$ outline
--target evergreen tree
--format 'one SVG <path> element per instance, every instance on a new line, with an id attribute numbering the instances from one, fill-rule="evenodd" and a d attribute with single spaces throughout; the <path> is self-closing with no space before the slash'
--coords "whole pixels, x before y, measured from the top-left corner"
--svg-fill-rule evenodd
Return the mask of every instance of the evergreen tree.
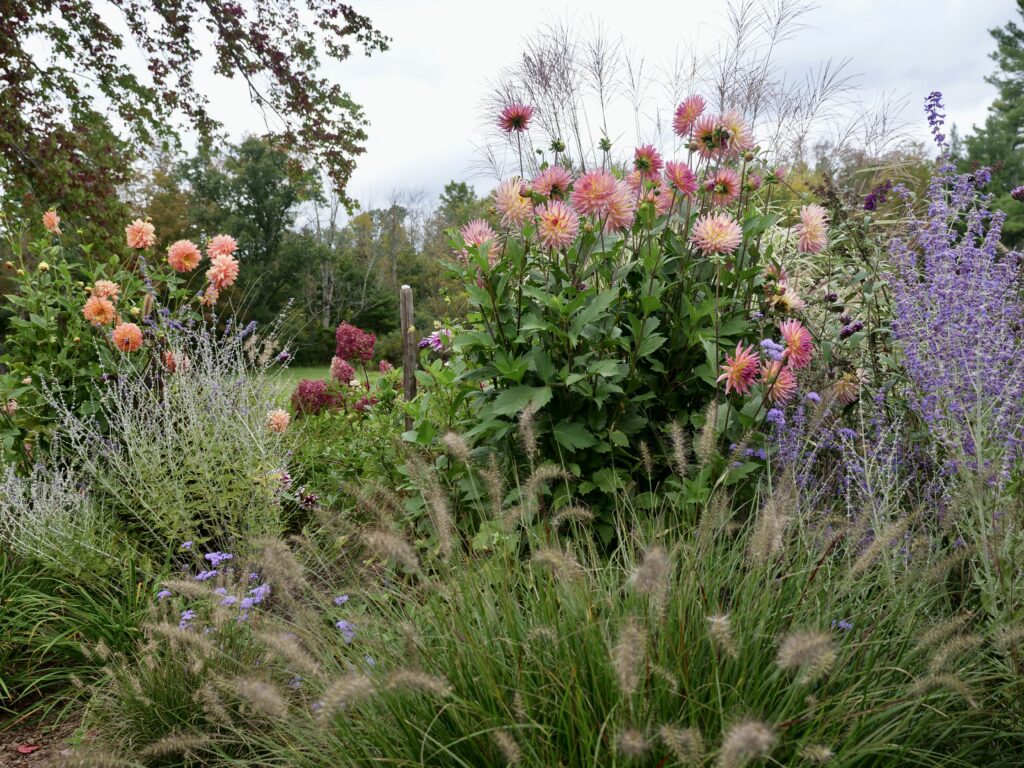
<path id="1" fill-rule="evenodd" d="M 1010 193 L 1013 189 L 1024 184 L 1024 28 L 1011 20 L 1004 27 L 990 30 L 998 46 L 991 56 L 997 65 L 997 70 L 985 80 L 997 88 L 998 95 L 990 107 L 984 126 L 976 127 L 973 135 L 966 137 L 967 161 L 972 165 L 990 166 L 994 171 L 990 188 L 996 195 L 996 207 L 1006 211 L 1008 218 L 1003 233 L 1004 240 L 1010 245 L 1024 244 L 1024 201 L 1013 200 Z M 1018 12 L 1024 22 L 1024 0 L 1017 0 Z"/>

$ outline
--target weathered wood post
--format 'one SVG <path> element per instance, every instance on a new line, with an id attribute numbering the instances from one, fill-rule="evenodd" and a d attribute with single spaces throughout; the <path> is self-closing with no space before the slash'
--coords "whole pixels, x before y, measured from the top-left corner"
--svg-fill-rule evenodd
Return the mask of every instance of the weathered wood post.
<path id="1" fill-rule="evenodd" d="M 407 285 L 402 285 L 400 291 L 400 321 L 402 337 L 402 360 L 404 397 L 407 402 L 411 401 L 416 395 L 416 380 L 415 375 L 418 359 L 418 351 L 417 342 L 415 338 L 412 288 Z M 412 427 L 412 417 L 406 414 L 405 421 L 405 429 L 409 431 Z"/>

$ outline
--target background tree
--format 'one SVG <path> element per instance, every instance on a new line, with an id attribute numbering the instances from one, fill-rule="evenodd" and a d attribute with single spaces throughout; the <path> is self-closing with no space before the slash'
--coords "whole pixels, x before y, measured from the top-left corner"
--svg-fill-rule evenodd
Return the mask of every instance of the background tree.
<path id="1" fill-rule="evenodd" d="M 373 28 L 369 19 L 339 0 L 252 0 L 244 4 L 227 0 L 108 0 L 115 14 L 101 13 L 101 5 L 87 0 L 0 0 L 0 183 L 5 197 L 34 213 L 53 205 L 60 209 L 69 225 L 96 219 L 118 200 L 111 192 L 126 181 L 133 158 L 131 146 L 154 147 L 162 140 L 176 142 L 178 129 L 188 126 L 207 139 L 216 136 L 218 125 L 208 111 L 208 100 L 194 85 L 199 60 L 212 51 L 216 75 L 243 78 L 252 99 L 273 126 L 274 145 L 325 170 L 346 206 L 353 203 L 343 192 L 366 137 L 363 112 L 339 84 L 322 76 L 322 58 L 344 61 L 358 45 L 366 54 L 386 50 L 388 40 Z M 125 49 L 141 50 L 147 74 L 135 71 L 125 59 Z M 105 20 L 113 16 L 125 19 L 128 34 L 120 33 Z M 110 127 L 115 123 L 124 127 L 122 136 Z"/>
<path id="2" fill-rule="evenodd" d="M 974 165 L 984 165 L 994 168 L 990 189 L 997 194 L 994 206 L 1007 212 L 1008 216 L 1003 232 L 1003 238 L 1010 246 L 1024 242 L 1024 204 L 1011 198 L 1010 193 L 1013 188 L 1024 184 L 1024 78 L 1024 28 L 1010 20 L 1005 26 L 990 31 L 998 46 L 991 56 L 997 65 L 997 70 L 985 80 L 997 88 L 997 97 L 991 105 L 984 126 L 975 128 L 973 134 L 965 137 L 967 163 Z M 1024 0 L 1017 0 L 1017 11 L 1024 22 Z"/>

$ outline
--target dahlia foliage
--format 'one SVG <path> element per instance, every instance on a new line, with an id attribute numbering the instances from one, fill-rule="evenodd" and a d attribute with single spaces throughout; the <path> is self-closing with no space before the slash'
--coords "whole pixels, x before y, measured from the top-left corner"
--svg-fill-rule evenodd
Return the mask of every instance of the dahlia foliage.
<path id="1" fill-rule="evenodd" d="M 714 437 L 723 447 L 729 444 L 725 431 L 759 429 L 769 410 L 793 400 L 815 355 L 816 339 L 804 317 L 798 276 L 788 277 L 798 254 L 817 254 L 828 246 L 829 215 L 811 200 L 794 211 L 771 202 L 786 173 L 763 156 L 741 114 L 712 114 L 701 96 L 690 96 L 676 109 L 672 126 L 685 151 L 678 157 L 666 157 L 651 143 L 636 147 L 620 165 L 612 161 L 605 141 L 601 167 L 568 168 L 553 141 L 554 156 L 533 179 L 508 178 L 496 187 L 493 221 L 472 221 L 453 236 L 454 261 L 476 312 L 452 343 L 475 387 L 468 395 L 482 402 L 476 434 L 500 440 L 512 431 L 521 411 L 537 415 L 529 434 L 546 444 L 547 455 L 562 455 L 579 469 L 582 491 L 625 484 L 639 440 L 657 445 L 663 426 L 673 419 L 700 426 L 708 403 L 722 400 Z M 523 104 L 509 104 L 496 121 L 520 153 L 535 110 Z"/>

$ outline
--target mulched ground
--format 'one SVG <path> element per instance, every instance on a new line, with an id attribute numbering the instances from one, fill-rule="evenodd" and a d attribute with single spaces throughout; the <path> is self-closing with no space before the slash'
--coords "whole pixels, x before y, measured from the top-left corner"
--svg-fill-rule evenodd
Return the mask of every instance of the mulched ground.
<path id="1" fill-rule="evenodd" d="M 71 746 L 70 740 L 81 722 L 77 714 L 71 713 L 58 726 L 34 724 L 21 726 L 14 723 L 0 732 L 0 767 L 42 765 L 53 759 L 67 754 Z"/>

